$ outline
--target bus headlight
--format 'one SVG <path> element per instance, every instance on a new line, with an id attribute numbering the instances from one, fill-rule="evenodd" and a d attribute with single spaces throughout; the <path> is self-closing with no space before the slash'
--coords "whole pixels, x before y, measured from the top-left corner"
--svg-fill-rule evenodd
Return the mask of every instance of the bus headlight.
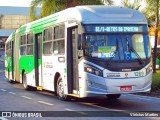
<path id="1" fill-rule="evenodd" d="M 146 75 L 148 75 L 152 70 L 152 65 L 151 63 L 147 69 L 146 67 Z"/>
<path id="2" fill-rule="evenodd" d="M 103 76 L 103 73 L 101 69 L 100 71 L 100 69 L 93 66 L 92 65 L 84 64 L 84 71 L 89 73 L 94 74 L 98 76 Z"/>

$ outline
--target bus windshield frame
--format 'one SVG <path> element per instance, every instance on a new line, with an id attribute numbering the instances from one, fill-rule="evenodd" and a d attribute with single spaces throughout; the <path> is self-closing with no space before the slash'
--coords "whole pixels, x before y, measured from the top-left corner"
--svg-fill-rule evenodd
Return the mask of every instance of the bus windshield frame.
<path id="1" fill-rule="evenodd" d="M 147 25 L 123 25 L 117 24 L 119 25 L 84 25 L 85 32 L 84 37 L 84 50 L 85 56 L 87 56 L 100 59 L 109 60 L 111 59 L 116 61 L 117 60 L 124 60 L 126 61 L 137 60 L 137 59 L 141 61 L 144 59 L 147 59 L 151 57 L 151 47 L 148 34 L 148 29 Z"/>

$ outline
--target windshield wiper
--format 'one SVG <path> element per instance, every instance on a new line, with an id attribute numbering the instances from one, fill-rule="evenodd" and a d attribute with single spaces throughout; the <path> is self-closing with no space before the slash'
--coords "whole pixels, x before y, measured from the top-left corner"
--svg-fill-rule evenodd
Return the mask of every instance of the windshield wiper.
<path id="1" fill-rule="evenodd" d="M 139 55 L 134 49 L 134 48 L 129 45 L 129 42 L 127 36 L 126 39 L 128 50 L 129 52 L 133 52 L 137 57 L 141 65 L 142 64 L 143 66 L 144 63 Z"/>
<path id="2" fill-rule="evenodd" d="M 108 65 L 106 66 L 110 65 L 111 62 L 118 52 L 119 51 L 118 40 L 116 37 L 116 49 L 113 54 L 112 56 L 109 60 L 106 65 Z M 120 59 L 120 55 L 118 54 L 119 59 Z"/>

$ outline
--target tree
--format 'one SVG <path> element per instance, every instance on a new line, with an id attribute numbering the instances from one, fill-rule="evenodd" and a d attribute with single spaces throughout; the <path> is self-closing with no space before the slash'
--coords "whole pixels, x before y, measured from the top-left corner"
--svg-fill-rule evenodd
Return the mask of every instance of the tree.
<path id="1" fill-rule="evenodd" d="M 33 21 L 42 17 L 44 17 L 55 12 L 56 11 L 55 7 L 56 9 L 56 3 L 55 5 L 56 0 L 32 0 L 30 7 L 30 16 L 29 14 L 30 21 Z M 41 7 L 41 16 L 36 16 L 36 7 Z"/>
<path id="2" fill-rule="evenodd" d="M 155 32 L 155 43 L 154 47 L 153 62 L 153 71 L 156 72 L 156 62 L 157 48 L 158 32 L 158 31 L 160 28 L 159 26 L 158 28 L 159 22 L 159 16 L 160 4 L 160 0 L 144 0 L 142 1 L 146 3 L 146 5 L 145 9 L 140 10 L 140 5 L 141 7 L 142 0 L 134 0 L 134 3 L 132 4 L 128 1 L 130 0 L 125 0 L 121 3 L 125 6 L 133 9 L 139 10 L 145 15 L 147 19 L 149 24 L 152 22 L 150 21 L 154 21 L 155 23 L 155 25 L 154 25 L 156 29 Z"/>
<path id="3" fill-rule="evenodd" d="M 110 6 L 114 4 L 113 0 L 102 0 L 103 4 L 106 5 Z"/>
<path id="4" fill-rule="evenodd" d="M 153 70 L 155 74 L 156 70 L 156 62 L 157 48 L 158 35 L 158 31 L 160 27 L 158 27 L 159 23 L 159 16 L 160 4 L 160 0 L 146 0 L 146 7 L 144 13 L 147 18 L 149 22 L 152 21 L 156 22 L 155 23 L 155 29 L 156 27 L 155 34 L 155 42 L 154 47 L 153 62 Z"/>
<path id="5" fill-rule="evenodd" d="M 130 0 L 124 0 L 120 2 L 122 3 L 122 5 L 129 8 L 137 10 L 140 10 L 141 5 L 142 1 L 143 0 L 134 0 L 134 2 L 132 4 Z"/>
<path id="6" fill-rule="evenodd" d="M 42 10 L 41 11 L 42 17 L 44 17 L 54 13 L 56 10 L 56 0 L 44 0 L 43 4 L 42 5 Z"/>
<path id="7" fill-rule="evenodd" d="M 105 4 L 108 5 L 112 5 L 113 3 L 113 1 L 111 0 L 32 0 L 30 7 L 30 21 L 36 20 L 36 19 L 44 17 L 54 13 L 70 7 L 73 7 L 79 5 L 101 5 Z M 36 8 L 37 6 L 41 6 L 41 16 L 36 16 Z"/>

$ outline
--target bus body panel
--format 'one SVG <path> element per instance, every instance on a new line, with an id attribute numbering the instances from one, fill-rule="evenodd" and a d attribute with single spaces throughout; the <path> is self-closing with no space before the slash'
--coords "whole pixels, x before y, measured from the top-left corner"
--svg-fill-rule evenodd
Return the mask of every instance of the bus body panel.
<path id="1" fill-rule="evenodd" d="M 81 60 L 81 61 L 79 64 L 79 74 L 81 79 L 79 79 L 80 89 L 80 97 L 95 96 L 99 95 L 114 94 L 130 93 L 141 92 L 148 92 L 151 90 L 152 76 L 152 71 L 148 74 L 145 72 L 148 67 L 149 67 L 151 63 L 150 63 L 146 66 L 140 70 L 136 71 L 124 72 L 111 72 L 113 71 L 107 72 L 110 70 L 107 70 L 91 62 L 85 60 Z M 102 76 L 98 76 L 90 73 L 84 72 L 84 67 L 85 69 L 84 63 L 87 63 L 100 69 L 103 70 L 103 78 Z M 115 78 L 112 76 L 111 78 L 107 78 L 106 73 L 110 74 L 111 73 L 114 75 L 120 74 L 122 76 L 118 76 L 117 78 Z M 142 76 L 136 76 L 135 72 L 136 73 L 141 73 L 144 72 L 146 73 Z M 127 74 L 127 76 L 124 75 Z"/>
<path id="2" fill-rule="evenodd" d="M 66 66 L 65 68 L 66 65 L 65 62 L 61 62 L 61 64 L 58 60 L 58 58 L 63 57 L 65 56 L 63 55 L 59 55 L 57 56 L 43 56 L 42 59 L 43 59 L 42 66 L 43 73 L 42 77 L 43 81 L 42 83 L 43 83 L 42 85 L 44 89 L 52 91 L 55 91 L 54 85 L 54 83 L 55 85 L 54 80 L 56 73 L 60 73 L 63 80 L 64 78 Z"/>
<path id="3" fill-rule="evenodd" d="M 95 76 L 92 75 L 88 73 L 86 73 L 85 76 L 87 76 L 84 81 L 85 81 L 86 86 L 86 90 L 83 91 L 85 91 L 83 97 L 90 96 L 95 96 L 101 94 L 99 95 L 114 94 L 120 94 L 127 93 L 144 92 L 149 92 L 151 90 L 151 86 L 152 80 L 151 82 L 152 77 L 152 73 L 144 77 L 134 78 L 118 79 L 112 79 L 102 78 Z M 128 87 L 126 86 L 130 87 L 131 86 L 133 88 L 128 88 L 123 90 L 121 87 Z M 91 78 L 93 79 L 90 79 Z"/>

